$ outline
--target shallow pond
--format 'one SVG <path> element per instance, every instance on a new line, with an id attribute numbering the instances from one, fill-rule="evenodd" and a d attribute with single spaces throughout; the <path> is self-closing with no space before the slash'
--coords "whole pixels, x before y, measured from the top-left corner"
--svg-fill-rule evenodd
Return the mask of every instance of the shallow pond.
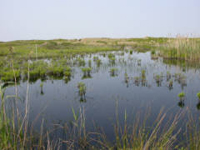
<path id="1" fill-rule="evenodd" d="M 198 104 L 198 99 L 196 95 L 200 90 L 200 70 L 198 69 L 176 66 L 163 63 L 162 59 L 152 60 L 150 52 L 143 53 L 139 53 L 127 51 L 120 51 L 118 52 L 106 53 L 101 53 L 86 55 L 81 58 L 85 60 L 85 66 L 79 66 L 76 62 L 77 56 L 71 60 L 72 75 L 70 80 L 66 83 L 64 79 L 49 79 L 45 81 L 38 80 L 34 83 L 30 83 L 29 88 L 29 99 L 30 109 L 29 117 L 32 122 L 35 120 L 34 128 L 39 130 L 41 125 L 41 120 L 44 119 L 45 123 L 44 122 L 45 129 L 52 128 L 56 125 L 63 125 L 66 123 L 70 124 L 74 119 L 72 109 L 77 112 L 84 110 L 85 120 L 87 130 L 92 131 L 96 129 L 94 128 L 100 127 L 110 141 L 115 140 L 115 135 L 113 127 L 116 121 L 116 116 L 118 116 L 117 120 L 123 125 L 125 113 L 127 114 L 127 120 L 130 124 L 137 117 L 136 113 L 141 112 L 141 117 L 145 117 L 145 113 L 150 113 L 146 124 L 152 125 L 162 108 L 168 114 L 165 121 L 172 116 L 181 111 L 189 109 L 194 116 L 198 116 L 200 107 Z M 22 80 L 18 86 L 18 95 L 20 98 L 18 105 L 22 110 L 24 109 L 27 86 L 27 82 L 22 82 Z M 79 96 L 79 94 L 77 86 L 80 81 L 86 84 L 86 93 L 84 97 Z M 92 69 L 89 77 L 85 77 L 81 69 L 89 66 L 90 64 Z M 6 90 L 6 94 L 11 95 L 15 93 L 15 87 L 8 87 Z M 180 102 L 178 95 L 182 90 L 185 94 L 185 99 Z M 61 137 L 65 135 L 60 129 L 54 136 Z M 187 116 L 181 119 L 186 120 Z M 91 64 L 87 62 L 91 59 Z M 101 60 L 98 65 L 97 60 Z M 114 54 L 115 59 L 112 59 Z M 43 84 L 41 88 L 41 83 Z"/>

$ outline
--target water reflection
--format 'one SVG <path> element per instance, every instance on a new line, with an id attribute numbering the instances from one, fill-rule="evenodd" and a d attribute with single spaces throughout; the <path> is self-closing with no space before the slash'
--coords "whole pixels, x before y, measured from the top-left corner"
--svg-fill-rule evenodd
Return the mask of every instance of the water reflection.
<path id="1" fill-rule="evenodd" d="M 178 105 L 181 109 L 182 108 L 185 106 L 184 100 L 180 100 L 178 103 Z"/>

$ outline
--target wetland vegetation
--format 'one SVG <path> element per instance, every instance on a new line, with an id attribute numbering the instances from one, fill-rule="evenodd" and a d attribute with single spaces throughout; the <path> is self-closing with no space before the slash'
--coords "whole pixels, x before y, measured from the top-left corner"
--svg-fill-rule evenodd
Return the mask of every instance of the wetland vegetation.
<path id="1" fill-rule="evenodd" d="M 157 38 L 148 37 L 144 38 L 118 39 L 103 38 L 66 40 L 62 39 L 54 40 L 40 40 L 0 42 L 0 94 L 1 98 L 0 121 L 0 149 L 118 149 L 178 149 L 182 150 L 189 149 L 199 149 L 200 145 L 199 141 L 200 135 L 199 125 L 200 103 L 200 69 L 199 65 L 200 55 L 200 38 L 194 38 L 181 37 L 173 38 Z"/>

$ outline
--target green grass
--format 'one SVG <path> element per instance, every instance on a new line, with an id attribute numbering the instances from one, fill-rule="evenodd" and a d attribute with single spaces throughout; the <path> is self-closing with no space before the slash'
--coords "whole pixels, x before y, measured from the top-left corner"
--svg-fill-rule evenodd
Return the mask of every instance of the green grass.
<path id="1" fill-rule="evenodd" d="M 32 40 L 22 41 L 0 42 L 0 76 L 1 80 L 6 81 L 13 81 L 15 77 L 12 75 L 13 69 L 16 74 L 16 78 L 18 81 L 21 77 L 21 75 L 27 74 L 27 60 L 52 59 L 53 63 L 59 60 L 64 62 L 57 62 L 61 65 L 54 65 L 52 70 L 50 66 L 48 70 L 40 61 L 39 66 L 34 67 L 31 63 L 30 70 L 30 78 L 36 81 L 39 75 L 45 78 L 46 75 L 58 76 L 63 76 L 64 69 L 62 66 L 66 65 L 67 61 L 78 54 L 79 56 L 75 62 L 78 66 L 85 66 L 85 60 L 81 58 L 85 54 L 106 51 L 123 50 L 127 46 L 131 48 L 130 53 L 132 53 L 132 50 L 139 51 L 151 51 L 152 58 L 162 57 L 166 59 L 174 60 L 182 60 L 181 65 L 185 68 L 182 64 L 185 64 L 185 61 L 190 62 L 199 62 L 200 58 L 200 39 L 198 38 L 176 37 L 178 38 L 156 38 L 148 37 L 144 38 L 140 38 L 118 39 L 100 38 L 75 40 L 66 40 L 62 39 L 52 40 Z M 116 60 L 115 55 L 113 54 L 109 54 L 108 57 L 111 64 L 114 65 Z M 100 59 L 94 58 L 98 68 L 101 64 L 101 60 Z M 141 65 L 141 62 L 138 62 L 138 65 Z M 38 62 L 35 63 L 38 65 Z"/>

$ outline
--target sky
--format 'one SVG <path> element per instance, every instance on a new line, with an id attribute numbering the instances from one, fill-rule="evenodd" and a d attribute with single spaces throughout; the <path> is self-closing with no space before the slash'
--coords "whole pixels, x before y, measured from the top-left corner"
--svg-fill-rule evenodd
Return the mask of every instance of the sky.
<path id="1" fill-rule="evenodd" d="M 0 41 L 24 40 L 39 39 L 66 39 L 83 38 L 98 37 L 119 38 L 142 37 L 150 36 L 157 37 L 175 36 L 179 34 L 186 36 L 200 36 L 200 0 L 97 0 L 22 0 L 0 0 Z"/>

